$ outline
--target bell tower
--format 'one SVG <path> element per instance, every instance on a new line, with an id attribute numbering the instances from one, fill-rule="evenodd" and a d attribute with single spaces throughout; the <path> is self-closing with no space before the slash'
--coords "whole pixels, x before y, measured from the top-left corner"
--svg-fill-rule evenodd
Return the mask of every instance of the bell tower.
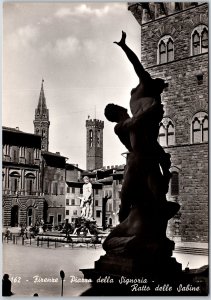
<path id="1" fill-rule="evenodd" d="M 87 147 L 86 166 L 87 170 L 92 170 L 99 169 L 103 167 L 103 134 L 104 122 L 100 120 L 94 119 L 89 119 L 87 120 L 86 120 L 87 140 Z"/>
<path id="2" fill-rule="evenodd" d="M 35 119 L 33 123 L 34 123 L 34 133 L 42 136 L 42 140 L 41 149 L 43 151 L 48 151 L 49 141 L 49 128 L 50 124 L 49 117 L 49 110 L 47 109 L 46 102 L 43 85 L 44 80 L 42 78 L 42 81 L 39 99 L 37 108 L 35 110 Z"/>

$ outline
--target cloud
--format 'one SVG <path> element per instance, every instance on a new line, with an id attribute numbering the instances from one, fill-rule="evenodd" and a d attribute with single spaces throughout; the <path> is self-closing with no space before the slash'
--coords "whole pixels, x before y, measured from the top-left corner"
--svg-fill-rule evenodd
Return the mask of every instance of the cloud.
<path id="1" fill-rule="evenodd" d="M 37 27 L 29 25 L 26 25 L 26 26 L 15 29 L 17 30 L 9 36 L 8 35 L 8 39 L 9 45 L 16 49 L 20 47 L 27 47 L 32 44 L 36 42 L 39 36 L 39 30 Z"/>
<path id="2" fill-rule="evenodd" d="M 43 17 L 41 20 L 40 24 L 43 23 L 43 24 L 47 24 L 47 25 L 52 23 L 52 18 L 48 17 Z"/>
<path id="3" fill-rule="evenodd" d="M 54 57 L 65 59 L 70 56 L 74 55 L 80 51 L 81 47 L 79 41 L 76 37 L 72 36 L 69 36 L 69 37 L 62 39 L 60 39 L 56 40 L 54 44 L 50 43 L 45 44 L 41 49 L 41 52 L 45 55 L 53 55 Z"/>
<path id="4" fill-rule="evenodd" d="M 96 54 L 97 50 L 97 46 L 95 42 L 92 40 L 84 40 L 83 43 L 84 49 L 85 47 L 85 52 L 87 52 L 92 55 L 95 54 Z"/>
<path id="5" fill-rule="evenodd" d="M 80 50 L 79 40 L 75 37 L 74 37 L 71 36 L 64 39 L 60 39 L 56 41 L 55 50 L 60 56 L 65 57 L 66 57 L 75 53 L 79 50 Z"/>
<path id="6" fill-rule="evenodd" d="M 90 15 L 94 15 L 98 17 L 103 17 L 101 16 L 107 15 L 110 9 L 109 10 L 109 6 L 106 6 L 102 8 L 90 8 L 92 7 L 85 5 L 87 4 L 81 4 L 77 9 L 77 13 L 79 14 Z"/>
<path id="7" fill-rule="evenodd" d="M 63 18 L 71 16 L 90 16 L 101 17 L 108 14 L 110 10 L 110 6 L 109 5 L 101 6 L 103 5 L 89 4 L 90 5 L 85 4 L 81 4 L 79 5 L 70 7 L 72 8 L 67 7 L 63 7 L 56 11 L 55 16 L 59 18 Z"/>
<path id="8" fill-rule="evenodd" d="M 72 9 L 68 8 L 64 7 L 66 8 L 60 8 L 55 14 L 56 17 L 61 18 L 66 17 L 71 15 L 71 10 Z"/>
<path id="9" fill-rule="evenodd" d="M 36 27 L 28 25 L 24 26 L 26 27 L 22 27 L 18 29 L 17 30 L 17 34 L 20 38 L 22 41 L 27 42 L 32 41 L 37 39 L 38 35 L 38 29 Z"/>

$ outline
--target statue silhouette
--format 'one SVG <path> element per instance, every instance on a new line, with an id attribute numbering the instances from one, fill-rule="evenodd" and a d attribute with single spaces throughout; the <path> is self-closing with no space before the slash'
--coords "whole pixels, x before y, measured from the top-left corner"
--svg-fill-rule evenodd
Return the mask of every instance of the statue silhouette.
<path id="1" fill-rule="evenodd" d="M 124 107 L 112 104 L 108 104 L 105 109 L 105 115 L 108 120 L 116 123 L 114 130 L 121 142 L 125 145 L 129 152 L 124 174 L 124 179 L 121 192 L 121 203 L 119 215 L 120 224 L 109 234 L 103 245 L 104 250 L 108 253 L 118 253 L 130 255 L 141 253 L 148 258 L 150 248 L 152 253 L 156 252 L 161 254 L 171 253 L 175 244 L 166 237 L 166 231 L 168 220 L 174 216 L 179 209 L 179 204 L 167 201 L 166 196 L 171 176 L 170 170 L 171 163 L 169 154 L 165 152 L 158 142 L 159 126 L 164 114 L 163 106 L 161 103 L 161 94 L 165 86 L 164 80 L 159 78 L 152 79 L 149 73 L 145 70 L 135 54 L 125 43 L 127 33 L 123 32 L 120 42 L 114 42 L 123 49 L 132 64 L 139 79 L 139 85 L 131 91 L 130 107 L 133 115 L 131 118 Z"/>

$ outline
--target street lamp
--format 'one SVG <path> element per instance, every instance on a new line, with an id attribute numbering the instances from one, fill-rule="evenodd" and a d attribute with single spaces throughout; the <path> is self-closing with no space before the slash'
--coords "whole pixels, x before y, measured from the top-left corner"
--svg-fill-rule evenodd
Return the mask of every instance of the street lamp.
<path id="1" fill-rule="evenodd" d="M 60 276 L 62 280 L 62 287 L 61 292 L 61 296 L 63 296 L 63 283 L 65 276 L 65 274 L 63 270 L 60 271 Z"/>

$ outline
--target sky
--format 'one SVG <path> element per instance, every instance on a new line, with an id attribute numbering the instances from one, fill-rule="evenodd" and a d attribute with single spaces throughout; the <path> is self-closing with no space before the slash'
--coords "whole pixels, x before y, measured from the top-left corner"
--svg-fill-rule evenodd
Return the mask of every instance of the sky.
<path id="1" fill-rule="evenodd" d="M 44 79 L 44 89 L 50 122 L 49 151 L 58 152 L 68 158 L 68 163 L 78 164 L 79 168 L 86 169 L 86 120 L 89 115 L 91 119 L 96 118 L 104 121 L 104 131 L 103 165 L 107 166 L 125 164 L 125 159 L 121 154 L 126 151 L 113 131 L 115 123 L 108 122 L 104 116 L 104 108 L 109 102 L 124 106 L 129 110 L 130 90 L 138 84 L 138 80 L 132 66 L 120 48 L 112 41 L 120 41 L 122 29 L 127 32 L 127 43 L 140 58 L 140 26 L 128 9 L 126 2 L 86 2 L 73 3 L 69 2 L 34 3 L 15 2 L 3 3 L 3 86 L 2 109 L 2 126 L 17 127 L 22 131 L 34 133 L 33 121 L 38 102 L 42 79 Z"/>

